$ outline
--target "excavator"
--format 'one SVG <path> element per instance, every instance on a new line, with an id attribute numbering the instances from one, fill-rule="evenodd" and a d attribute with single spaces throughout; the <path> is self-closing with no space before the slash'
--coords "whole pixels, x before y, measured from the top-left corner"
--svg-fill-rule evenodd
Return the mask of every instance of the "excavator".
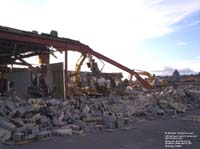
<path id="1" fill-rule="evenodd" d="M 95 60 L 91 54 L 85 54 L 83 52 L 77 61 L 75 69 L 75 73 L 70 76 L 72 76 L 74 77 L 73 81 L 77 87 L 79 91 L 79 93 L 86 95 L 102 96 L 103 95 L 107 94 L 107 84 L 108 82 L 101 77 L 101 72 L 104 66 L 103 66 L 101 70 L 99 69 L 98 65 L 95 61 Z M 81 67 L 86 59 L 88 59 L 88 61 L 87 65 L 90 69 L 92 73 L 91 77 L 89 77 L 87 78 L 90 83 L 89 82 L 88 87 L 83 87 L 81 84 Z M 104 85 L 99 85 L 99 80 L 101 80 L 101 84 L 103 84 Z"/>
<path id="2" fill-rule="evenodd" d="M 135 72 L 136 72 L 141 76 L 143 76 L 148 77 L 144 80 L 146 81 L 153 87 L 151 88 L 156 87 L 160 87 L 167 86 L 168 85 L 168 81 L 164 79 L 160 79 L 156 78 L 155 77 L 151 75 L 152 74 L 146 71 L 139 70 L 135 70 Z M 132 79 L 132 75 L 129 76 L 129 81 L 133 80 Z M 136 81 L 137 83 L 137 80 Z"/>
<path id="3" fill-rule="evenodd" d="M 84 54 L 83 52 L 77 61 L 75 69 L 75 73 L 72 76 L 74 77 L 73 81 L 78 88 L 78 89 L 82 94 L 91 95 L 105 95 L 112 92 L 112 93 L 116 94 L 116 92 L 122 95 L 126 88 L 129 84 L 128 80 L 126 79 L 123 81 L 121 80 L 117 87 L 116 85 L 115 88 L 111 88 L 109 83 L 112 81 L 113 81 L 111 77 L 108 82 L 103 76 L 102 78 L 102 74 L 101 72 L 104 66 L 103 66 L 101 70 L 99 69 L 97 64 L 93 58 L 94 57 L 90 54 Z M 81 67 L 86 59 L 88 59 L 89 62 L 87 64 L 88 66 L 91 70 L 93 78 L 96 78 L 92 80 L 92 79 L 88 77 L 87 79 L 90 81 L 94 81 L 92 86 L 90 85 L 87 86 L 89 87 L 83 87 L 81 84 L 81 74 L 80 76 L 81 71 Z M 145 76 L 149 77 L 144 81 L 146 82 L 151 86 L 149 87 L 153 87 L 153 84 L 152 86 L 154 79 L 153 77 L 149 72 L 145 71 L 136 71 L 137 74 L 141 76 Z M 133 75 L 130 75 L 129 81 L 130 80 L 132 80 Z M 100 79 L 101 83 L 97 83 Z M 104 85 L 99 85 L 99 84 L 103 84 Z M 139 84 L 139 81 L 138 82 Z"/>

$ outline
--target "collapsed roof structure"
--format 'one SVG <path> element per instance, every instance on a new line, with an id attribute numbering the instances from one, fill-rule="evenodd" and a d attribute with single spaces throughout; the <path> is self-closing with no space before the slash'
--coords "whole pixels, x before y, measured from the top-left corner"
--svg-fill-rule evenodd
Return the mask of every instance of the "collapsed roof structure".
<path id="1" fill-rule="evenodd" d="M 62 38 L 58 37 L 57 32 L 52 30 L 50 34 L 43 33 L 39 34 L 35 31 L 29 32 L 11 28 L 7 27 L 0 26 L 0 65 L 14 64 L 23 65 L 30 65 L 22 59 L 34 56 L 39 55 L 42 53 L 53 53 L 52 49 L 54 48 L 59 51 L 64 51 L 65 53 L 65 86 L 67 89 L 67 84 L 68 80 L 67 75 L 66 76 L 68 70 L 67 63 L 68 65 L 67 59 L 67 55 L 69 50 L 73 51 L 77 51 L 84 54 L 88 54 L 92 55 L 113 65 L 133 75 L 143 84 L 145 88 L 151 88 L 151 86 L 136 72 L 105 56 L 93 50 L 88 46 L 78 41 L 66 38 Z"/>

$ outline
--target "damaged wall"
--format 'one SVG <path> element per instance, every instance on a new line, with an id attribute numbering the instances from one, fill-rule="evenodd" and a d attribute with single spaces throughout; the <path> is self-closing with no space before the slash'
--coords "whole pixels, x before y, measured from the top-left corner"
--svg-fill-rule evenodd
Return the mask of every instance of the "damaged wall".
<path id="1" fill-rule="evenodd" d="M 31 83 L 31 72 L 28 71 L 28 70 L 25 70 L 21 71 L 11 72 L 7 73 L 7 80 L 9 81 L 13 81 L 14 83 L 14 90 L 17 92 L 15 93 L 19 96 L 23 96 L 21 97 L 27 96 L 27 89 L 29 85 L 30 87 Z"/>

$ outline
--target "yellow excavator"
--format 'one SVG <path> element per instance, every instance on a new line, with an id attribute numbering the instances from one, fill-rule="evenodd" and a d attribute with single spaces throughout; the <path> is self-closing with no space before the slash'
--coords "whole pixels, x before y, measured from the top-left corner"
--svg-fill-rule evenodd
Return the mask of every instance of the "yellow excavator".
<path id="1" fill-rule="evenodd" d="M 164 79 L 160 79 L 156 78 L 155 77 L 151 75 L 152 74 L 146 71 L 138 70 L 136 71 L 139 75 L 144 76 L 148 77 L 145 79 L 152 87 L 158 86 L 156 87 L 160 87 L 167 86 L 168 85 L 168 81 Z M 129 78 L 129 80 L 132 80 L 132 75 L 130 75 Z"/>
<path id="2" fill-rule="evenodd" d="M 137 70 L 136 72 L 141 76 L 145 76 L 148 78 L 144 79 L 152 86 L 153 86 L 154 77 L 148 72 L 146 71 Z M 131 81 L 133 77 L 134 76 L 130 74 L 129 77 L 129 81 Z M 136 79 L 136 81 L 137 81 L 137 80 Z"/>
<path id="3" fill-rule="evenodd" d="M 90 69 L 91 69 L 92 73 L 96 78 L 96 81 L 100 76 L 101 71 L 99 69 L 97 64 L 93 58 L 92 55 L 88 54 L 86 54 L 82 53 L 78 60 L 76 64 L 75 71 L 75 73 L 71 76 L 75 76 L 74 77 L 73 81 L 77 87 L 79 92 L 82 94 L 87 95 L 91 95 L 100 96 L 104 94 L 104 92 L 98 92 L 97 90 L 97 86 L 93 87 L 89 86 L 90 87 L 82 87 L 81 82 L 81 77 L 80 75 L 81 67 L 86 58 L 88 58 L 88 62 L 89 61 L 87 64 Z M 87 79 L 89 79 L 88 77 Z M 90 81 L 92 81 L 91 79 Z"/>
<path id="4" fill-rule="evenodd" d="M 82 54 L 78 60 L 76 64 L 75 71 L 76 72 L 72 75 L 74 75 L 74 79 L 73 82 L 75 82 L 79 88 L 81 86 L 80 73 L 81 67 L 83 63 L 87 57 L 85 54 Z"/>

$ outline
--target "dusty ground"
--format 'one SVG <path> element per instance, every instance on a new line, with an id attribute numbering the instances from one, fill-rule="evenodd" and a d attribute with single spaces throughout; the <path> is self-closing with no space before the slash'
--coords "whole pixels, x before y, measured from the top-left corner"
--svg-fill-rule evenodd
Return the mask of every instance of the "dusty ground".
<path id="1" fill-rule="evenodd" d="M 104 132 L 93 134 L 89 134 L 85 136 L 81 136 L 59 137 L 54 137 L 53 139 L 43 142 L 33 142 L 32 144 L 22 145 L 6 146 L 0 144 L 0 149 L 56 149 L 54 148 L 61 149 L 67 149 L 65 148 L 74 149 L 149 149 L 161 149 L 165 148 L 164 141 L 165 132 L 168 131 L 178 132 L 179 131 L 190 132 L 194 132 L 198 137 L 192 140 L 192 145 L 183 145 L 180 149 L 200 149 L 200 122 L 198 121 L 188 120 L 188 117 L 195 115 L 200 115 L 200 109 L 199 109 L 192 112 L 188 112 L 171 119 L 144 120 L 139 121 L 135 124 L 135 128 L 131 130 L 125 131 L 116 130 L 112 132 Z M 168 148 L 171 149 L 173 148 Z"/>

